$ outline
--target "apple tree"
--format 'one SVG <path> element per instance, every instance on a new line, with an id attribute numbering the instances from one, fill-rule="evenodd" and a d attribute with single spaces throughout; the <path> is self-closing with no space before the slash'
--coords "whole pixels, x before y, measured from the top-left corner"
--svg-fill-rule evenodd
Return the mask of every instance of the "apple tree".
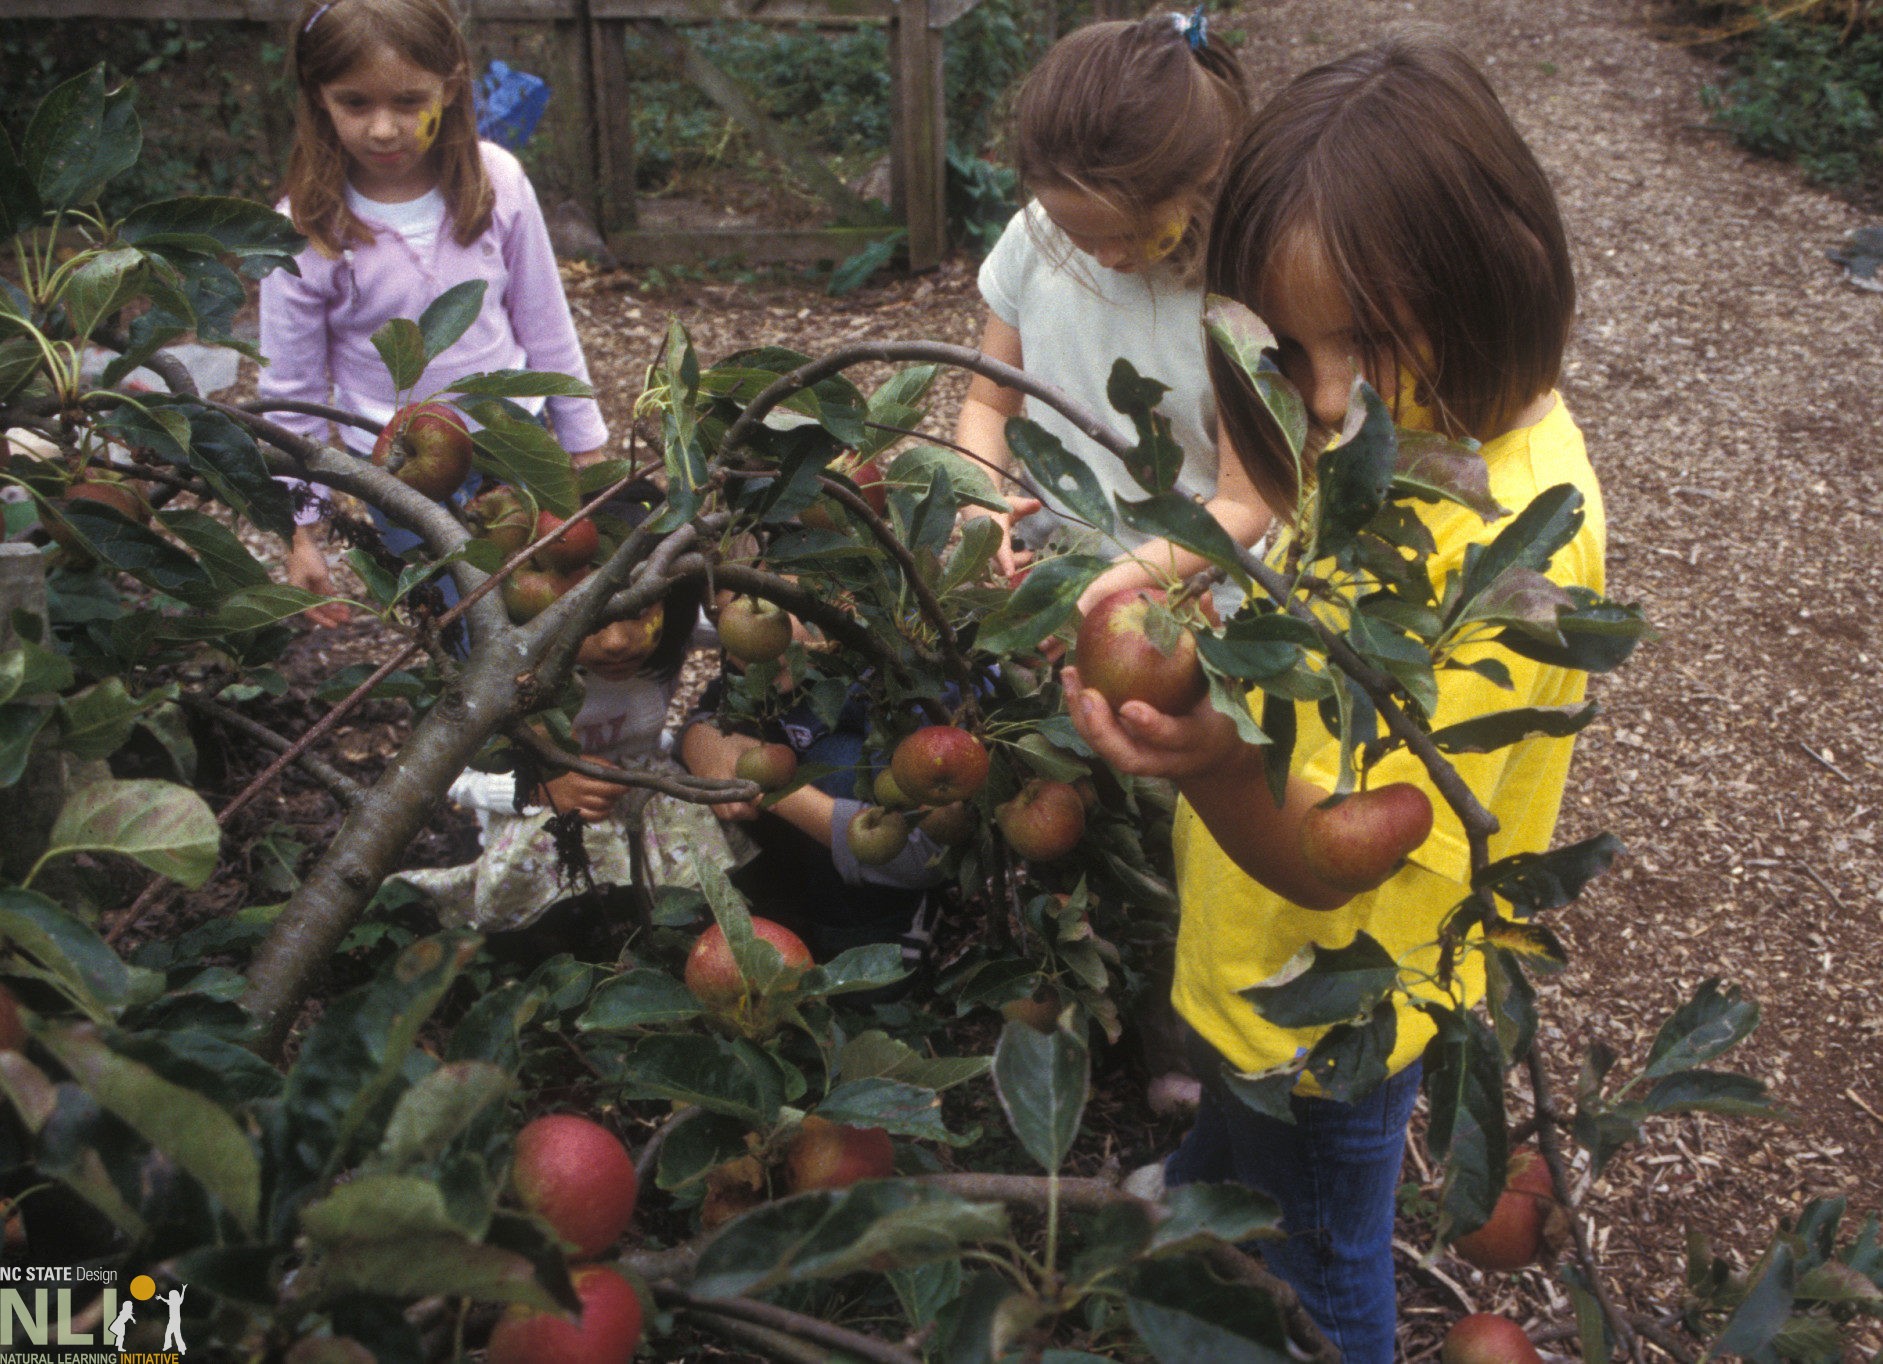
<path id="1" fill-rule="evenodd" d="M 1159 833 L 1169 793 L 1105 769 L 1066 721 L 1052 659 L 1104 557 L 1051 556 L 1015 587 L 993 575 L 994 531 L 963 509 L 1001 506 L 1007 490 L 971 457 L 915 434 L 940 365 L 987 375 L 1061 409 L 1125 464 L 1143 495 L 1113 500 L 1050 434 L 1021 418 L 1008 428 L 1023 487 L 1104 536 L 1138 529 L 1194 548 L 1250 600 L 1220 626 L 1194 606 L 1207 583 L 1172 584 L 1145 627 L 1166 654 L 1190 638 L 1209 694 L 1285 774 L 1294 701 L 1320 701 L 1343 742 L 1343 795 L 1390 746 L 1416 753 L 1471 836 L 1472 881 L 1444 930 L 1446 998 L 1417 1001 L 1439 1027 L 1426 1059 L 1430 1151 L 1444 1166 L 1439 1236 L 1463 1235 L 1493 1215 L 1516 1129 L 1534 1132 L 1564 1205 L 1571 1159 L 1599 1167 L 1662 1113 L 1768 1111 L 1762 1084 L 1709 1066 L 1755 1025 L 1756 1005 L 1712 981 L 1671 1017 L 1636 1070 L 1598 1048 L 1569 1102 L 1554 1092 L 1540 1054 L 1532 974 L 1564 963 L 1547 921 L 1620 851 L 1606 835 L 1526 858 L 1489 859 L 1489 819 L 1446 756 L 1579 729 L 1594 711 L 1513 711 L 1435 731 L 1426 719 L 1437 676 L 1466 634 L 1574 669 L 1616 668 L 1646 629 L 1631 607 L 1550 587 L 1541 572 L 1578 523 L 1574 490 L 1552 489 L 1514 517 L 1489 504 L 1475 450 L 1395 427 L 1363 384 L 1338 447 L 1312 455 L 1300 406 L 1246 308 L 1213 302 L 1210 335 L 1245 369 L 1312 474 L 1297 533 L 1276 561 L 1253 558 L 1172 487 L 1179 461 L 1151 378 L 1117 366 L 1109 395 L 1126 428 L 971 350 L 929 342 L 868 342 L 819 358 L 761 345 L 705 366 L 676 322 L 639 405 L 659 442 L 581 472 L 509 399 L 584 391 L 569 377 L 515 371 L 465 376 L 439 395 L 408 392 L 482 302 L 460 288 L 374 338 L 396 388 L 474 417 L 476 469 L 511 490 L 526 530 L 507 542 L 384 469 L 278 426 L 268 405 L 205 399 L 163 346 L 186 334 L 228 346 L 245 279 L 291 266 L 301 240 L 278 214 L 234 199 L 171 199 L 107 220 L 95 200 L 141 150 L 132 98 L 95 71 L 57 89 L 17 139 L 0 135 L 0 234 L 15 240 L 19 276 L 0 285 L 0 427 L 36 437 L 7 462 L 8 526 L 46 584 L 11 611 L 0 657 L 0 781 L 22 834 L 0 862 L 0 976 L 22 1022 L 0 1050 L 0 1159 L 35 1241 L 54 1210 L 90 1258 L 187 1281 L 204 1336 L 256 1357 L 332 1336 L 396 1359 L 448 1358 L 485 1340 L 498 1304 L 579 1311 L 584 1257 L 511 1187 L 516 1131 L 529 1114 L 572 1106 L 641 1132 L 639 1230 L 610 1253 L 641 1285 L 656 1350 L 701 1330 L 778 1359 L 946 1360 L 1334 1356 L 1327 1342 L 1250 1249 L 1278 1229 L 1269 1200 L 1238 1187 L 1189 1186 L 1154 1204 L 1074 1173 L 1096 1042 L 1120 1035 L 1135 963 L 1172 924 Z M 935 989 L 958 1014 L 1047 999 L 1051 1008 L 1002 1027 L 990 1054 L 935 1054 L 939 1031 L 857 1001 L 905 974 L 895 947 L 860 947 L 809 967 L 787 958 L 717 866 L 642 903 L 630 953 L 608 965 L 555 956 L 517 979 L 472 934 L 388 932 L 386 882 L 467 765 L 540 776 L 567 769 L 705 804 L 758 798 L 759 785 L 587 764 L 569 742 L 579 640 L 690 578 L 801 624 L 781 653 L 749 641 L 724 690 L 723 719 L 762 729 L 798 701 L 827 712 L 867 695 L 875 825 L 934 821 L 967 938 Z M 1846 1235 L 1840 1206 L 1814 1205 L 1745 1273 L 1697 1248 L 1682 1318 L 1640 1323 L 1617 1308 L 1577 1217 L 1571 1286 L 1585 1358 L 1605 1358 L 1643 1333 L 1676 1356 L 1827 1357 L 1842 1321 L 1883 1301 L 1875 1222 Z M 302 735 L 276 734 L 243 709 L 278 685 L 292 618 L 328 600 L 277 583 L 231 527 L 288 535 L 294 507 L 281 475 L 323 485 L 371 611 L 397 642 Z M 182 933 L 152 933 L 156 907 L 217 873 L 224 826 L 293 763 L 330 790 L 346 817 L 305 870 Z M 1401 968 L 1366 935 L 1246 993 L 1264 1013 L 1326 1028 L 1302 1065 L 1361 1091 L 1381 1080 Z M 318 757 L 320 740 L 369 697 L 407 704 L 411 730 L 373 781 L 350 780 Z M 194 791 L 189 717 L 247 735 L 279 756 L 216 812 Z M 1460 580 L 1431 582 L 1416 504 L 1456 501 L 1500 526 Z M 587 574 L 518 610 L 502 587 L 594 524 Z M 811 1178 L 801 1141 L 823 1131 L 858 1133 L 866 1178 Z M 684 960 L 706 925 L 721 933 L 737 977 L 729 993 L 688 988 Z M 631 529 L 598 515 L 607 493 L 653 472 L 666 488 L 659 514 Z M 405 559 L 390 557 L 344 499 L 366 503 L 421 540 Z M 335 955 L 379 942 L 369 979 L 321 998 Z M 1299 1075 L 1229 1077 L 1243 1101 L 1273 1112 Z M 961 1117 L 969 1088 L 989 1087 L 1009 1132 L 996 1139 Z M 1486 959 L 1489 999 L 1466 1008 L 1455 969 L 1468 953 Z M 143 364 L 171 391 L 131 395 L 108 386 Z M 95 389 L 79 365 L 88 344 L 118 353 Z M 898 367 L 869 394 L 845 376 L 865 362 Z M 997 1151 L 1024 1172 L 976 1169 Z M 780 791 L 817 774 L 762 775 Z"/>

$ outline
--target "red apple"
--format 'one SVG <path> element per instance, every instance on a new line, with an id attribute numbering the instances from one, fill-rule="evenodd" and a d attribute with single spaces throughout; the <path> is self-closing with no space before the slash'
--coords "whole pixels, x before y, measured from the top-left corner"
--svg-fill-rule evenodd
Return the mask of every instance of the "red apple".
<path id="1" fill-rule="evenodd" d="M 1541 1364 L 1541 1358 L 1535 1347 L 1517 1324 L 1496 1314 L 1481 1313 L 1463 1317 L 1448 1331 L 1441 1348 L 1441 1364 Z"/>
<path id="2" fill-rule="evenodd" d="M 639 1186 L 633 1161 L 621 1141 L 604 1126 L 571 1113 L 539 1117 L 523 1127 L 516 1137 L 512 1179 L 524 1205 L 547 1221 L 562 1240 L 574 1246 L 576 1254 L 585 1258 L 599 1255 L 618 1240 L 632 1218 Z"/>
<path id="3" fill-rule="evenodd" d="M 973 807 L 965 802 L 952 802 L 929 811 L 919 822 L 917 827 L 937 844 L 948 847 L 960 846 L 972 836 L 978 823 Z"/>
<path id="4" fill-rule="evenodd" d="M 989 770 L 989 756 L 980 741 L 966 731 L 951 725 L 930 725 L 919 729 L 902 740 L 892 754 L 891 769 L 895 783 L 909 799 L 923 805 L 938 805 L 971 799 L 982 788 Z"/>
<path id="5" fill-rule="evenodd" d="M 581 581 L 576 575 L 552 572 L 532 567 L 526 563 L 514 570 L 501 584 L 501 595 L 512 622 L 521 625 L 533 619 Z"/>
<path id="6" fill-rule="evenodd" d="M 97 478 L 76 482 L 69 486 L 59 504 L 68 505 L 79 502 L 91 502 L 107 506 L 139 524 L 149 523 L 152 509 L 135 488 L 126 482 L 108 478 Z M 50 538 L 73 555 L 89 557 L 89 551 L 77 532 L 64 521 L 55 510 L 44 518 L 44 526 Z"/>
<path id="7" fill-rule="evenodd" d="M 846 836 L 848 847 L 859 863 L 868 866 L 883 865 L 895 859 L 907 845 L 910 831 L 908 822 L 903 813 L 869 805 L 853 816 L 847 825 Z"/>
<path id="8" fill-rule="evenodd" d="M 1452 1242 L 1450 1249 L 1476 1268 L 1493 1271 L 1513 1271 L 1535 1262 L 1542 1247 L 1544 1227 L 1555 1204 L 1553 1186 L 1547 1165 L 1532 1146 L 1513 1151 L 1508 1161 L 1505 1186 L 1486 1224 Z"/>
<path id="9" fill-rule="evenodd" d="M 19 1011 L 17 1000 L 9 989 L 0 985 L 0 1051 L 23 1051 L 29 1035 Z"/>
<path id="10" fill-rule="evenodd" d="M 620 1272 L 606 1265 L 584 1265 L 572 1271 L 571 1280 L 582 1305 L 578 1320 L 519 1304 L 510 1305 L 490 1337 L 487 1353 L 488 1364 L 626 1364 L 638 1349 L 643 1327 L 642 1304 L 633 1286 Z"/>
<path id="11" fill-rule="evenodd" d="M 465 505 L 466 517 L 478 531 L 481 538 L 495 545 L 504 559 L 508 559 L 530 542 L 531 523 L 529 509 L 520 495 L 512 488 L 502 485 L 492 485 L 481 491 Z"/>
<path id="12" fill-rule="evenodd" d="M 753 782 L 766 792 L 779 790 L 790 784 L 796 773 L 798 762 L 796 752 L 788 745 L 780 743 L 764 743 L 741 751 L 735 763 L 734 775 L 737 779 Z"/>
<path id="13" fill-rule="evenodd" d="M 1041 981 L 1031 995 L 1004 1003 L 999 1010 L 1007 1020 L 1023 1023 L 1039 1032 L 1050 1033 L 1056 1029 L 1062 1006 L 1058 991 L 1049 982 Z"/>
<path id="14" fill-rule="evenodd" d="M 1408 855 L 1424 842 L 1432 830 L 1433 810 L 1429 797 L 1419 787 L 1401 781 L 1352 794 L 1334 804 L 1321 803 L 1306 811 L 1299 832 L 1301 860 L 1315 877 L 1336 890 L 1356 895 L 1376 888 L 1395 873 Z"/>
<path id="15" fill-rule="evenodd" d="M 1128 700 L 1141 700 L 1161 712 L 1174 715 L 1188 713 L 1208 692 L 1208 682 L 1198 659 L 1195 637 L 1174 620 L 1154 621 L 1152 611 L 1166 600 L 1164 592 L 1132 587 L 1110 594 L 1097 603 L 1082 621 L 1075 644 L 1075 661 L 1081 682 L 1099 692 L 1115 709 Z M 1171 638 L 1159 640 L 1153 634 L 1167 630 Z"/>
<path id="16" fill-rule="evenodd" d="M 997 808 L 995 817 L 1002 834 L 1017 854 L 1030 861 L 1051 861 L 1072 852 L 1084 834 L 1086 810 L 1077 790 L 1069 783 L 1035 778 L 1030 780 L 1014 797 Z"/>
<path id="17" fill-rule="evenodd" d="M 718 632 L 726 653 L 743 664 L 752 665 L 774 662 L 782 656 L 792 641 L 792 617 L 775 603 L 761 598 L 747 596 L 735 598 L 719 611 Z"/>
<path id="18" fill-rule="evenodd" d="M 372 454 L 372 463 L 389 471 L 412 488 L 436 500 L 445 500 L 461 486 L 472 468 L 473 443 L 466 422 L 456 409 L 442 402 L 429 402 L 400 408 L 379 435 Z"/>
<path id="19" fill-rule="evenodd" d="M 813 1114 L 806 1116 L 787 1150 L 787 1184 L 792 1193 L 823 1189 L 843 1189 L 865 1179 L 888 1178 L 894 1172 L 894 1150 L 890 1135 L 883 1128 L 862 1128 L 832 1123 Z"/>
<path id="20" fill-rule="evenodd" d="M 723 1009 L 735 1006 L 745 994 L 745 985 L 722 930 L 714 923 L 699 936 L 689 954 L 684 971 L 685 984 L 708 1008 Z M 750 919 L 755 936 L 772 944 L 779 952 L 786 966 L 800 970 L 808 969 L 813 963 L 809 950 L 799 937 L 783 926 L 765 918 L 755 916 Z"/>
<path id="21" fill-rule="evenodd" d="M 536 551 L 532 557 L 543 567 L 553 572 L 572 572 L 588 564 L 599 547 L 599 535 L 592 518 L 581 521 L 567 531 L 556 541 Z M 540 539 L 563 525 L 565 519 L 547 511 L 539 511 L 532 539 Z"/>

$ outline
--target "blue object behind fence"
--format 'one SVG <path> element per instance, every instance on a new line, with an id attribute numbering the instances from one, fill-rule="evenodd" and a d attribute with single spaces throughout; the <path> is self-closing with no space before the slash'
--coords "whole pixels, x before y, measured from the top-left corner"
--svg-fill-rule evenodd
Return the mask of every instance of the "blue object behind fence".
<path id="1" fill-rule="evenodd" d="M 514 70 L 502 61 L 492 60 L 486 74 L 479 80 L 476 95 L 478 136 L 500 143 L 513 151 L 521 149 L 532 136 L 549 100 L 550 89 L 546 81 L 537 76 Z"/>

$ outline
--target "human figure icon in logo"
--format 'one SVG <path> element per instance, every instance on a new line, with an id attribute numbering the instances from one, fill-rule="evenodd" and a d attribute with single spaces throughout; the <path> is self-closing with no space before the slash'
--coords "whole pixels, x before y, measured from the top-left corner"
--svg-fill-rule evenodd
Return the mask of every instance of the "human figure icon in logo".
<path id="1" fill-rule="evenodd" d="M 173 1339 L 175 1352 L 186 1353 L 187 1348 L 182 1336 L 180 1315 L 187 1284 L 166 1294 L 162 1299 L 169 1308 L 169 1316 L 161 1348 L 166 1351 L 171 1350 Z"/>
<path id="2" fill-rule="evenodd" d="M 113 1340 L 114 1347 L 121 1353 L 125 1351 L 125 1334 L 129 1327 L 135 1321 L 134 1303 L 128 1298 L 123 1304 L 119 1312 L 107 1329 Z"/>

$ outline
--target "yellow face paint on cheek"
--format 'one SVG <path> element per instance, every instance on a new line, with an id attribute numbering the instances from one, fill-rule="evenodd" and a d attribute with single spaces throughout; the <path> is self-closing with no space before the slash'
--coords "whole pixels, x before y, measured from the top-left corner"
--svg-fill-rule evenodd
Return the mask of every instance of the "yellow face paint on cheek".
<path id="1" fill-rule="evenodd" d="M 1146 262 L 1154 263 L 1165 259 L 1175 251 L 1182 240 L 1187 226 L 1187 219 L 1172 213 L 1157 230 L 1146 239 L 1143 250 Z"/>
<path id="2" fill-rule="evenodd" d="M 443 110 L 443 103 L 434 103 L 420 115 L 415 133 L 418 149 L 421 153 L 429 151 L 435 142 L 441 126 Z"/>

